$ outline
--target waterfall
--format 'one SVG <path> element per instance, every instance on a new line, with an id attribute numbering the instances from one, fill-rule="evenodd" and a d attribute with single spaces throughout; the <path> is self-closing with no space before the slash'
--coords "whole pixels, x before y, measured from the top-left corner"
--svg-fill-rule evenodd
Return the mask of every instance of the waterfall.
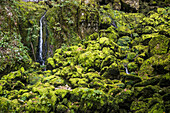
<path id="1" fill-rule="evenodd" d="M 45 16 L 45 14 L 41 17 L 40 22 L 40 34 L 39 47 L 39 55 L 40 61 L 43 60 L 42 56 L 43 50 L 42 52 L 43 46 L 43 32 L 42 34 L 43 30 L 43 19 Z"/>
<path id="2" fill-rule="evenodd" d="M 126 74 L 130 74 L 128 71 L 128 69 L 125 65 Z"/>
<path id="3" fill-rule="evenodd" d="M 128 71 L 127 64 L 124 65 L 124 66 L 126 74 L 130 74 Z M 127 59 L 127 55 L 126 54 L 126 58 L 123 59 Z M 129 48 L 130 50 L 130 47 Z"/>
<path id="4" fill-rule="evenodd" d="M 43 53 L 43 46 L 44 48 L 43 44 L 44 46 L 43 41 L 43 29 L 44 25 L 43 27 L 44 23 L 43 24 L 44 20 L 45 17 L 46 13 L 46 11 L 41 18 L 39 22 L 40 22 L 40 30 L 39 34 L 40 32 L 38 47 L 38 55 L 37 53 L 38 61 L 39 63 L 44 66 L 45 64 L 46 57 L 47 52 L 46 54 L 47 49 L 46 51 L 47 47 L 47 39 L 48 35 L 47 33 L 46 35 L 45 48 L 45 54 L 44 54 Z M 44 30 L 46 30 L 46 34 L 47 32 L 47 28 Z M 42 56 L 44 55 L 45 55 L 46 56 Z M 45 57 L 45 59 L 43 58 Z"/>

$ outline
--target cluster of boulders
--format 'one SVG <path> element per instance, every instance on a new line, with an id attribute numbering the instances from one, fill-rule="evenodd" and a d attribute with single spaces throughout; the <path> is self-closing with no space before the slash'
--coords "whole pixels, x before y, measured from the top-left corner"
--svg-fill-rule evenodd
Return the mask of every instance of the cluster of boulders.
<path id="1" fill-rule="evenodd" d="M 143 112 L 154 113 L 156 112 L 161 113 L 170 111 L 170 77 L 169 73 L 170 63 L 170 53 L 169 49 L 170 43 L 169 15 L 169 7 L 165 8 L 159 8 L 155 11 L 149 12 L 147 16 L 140 13 L 129 13 L 113 10 L 108 5 L 100 7 L 100 20 L 99 31 L 88 36 L 85 40 L 78 44 L 71 46 L 56 49 L 55 54 L 47 60 L 46 66 L 42 66 L 38 63 L 34 63 L 28 68 L 21 67 L 18 71 L 15 71 L 1 77 L 0 84 L 0 112 L 42 112 L 77 113 L 81 112 L 94 113 L 94 112 L 101 113 L 117 113 L 121 112 L 125 113 L 132 112 L 136 113 Z M 42 71 L 45 67 L 47 71 Z"/>

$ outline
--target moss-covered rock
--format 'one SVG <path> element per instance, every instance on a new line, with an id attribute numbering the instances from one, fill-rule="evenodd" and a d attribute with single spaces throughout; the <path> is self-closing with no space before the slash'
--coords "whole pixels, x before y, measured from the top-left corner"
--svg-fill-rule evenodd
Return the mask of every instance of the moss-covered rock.
<path id="1" fill-rule="evenodd" d="M 78 59 L 79 64 L 80 64 L 84 67 L 88 68 L 86 69 L 91 68 L 100 69 L 101 60 L 106 56 L 100 51 L 98 50 L 94 50 L 96 51 L 91 52 L 93 51 L 88 51 L 80 55 Z"/>
<path id="2" fill-rule="evenodd" d="M 158 54 L 164 54 L 168 52 L 168 45 L 170 42 L 170 38 L 169 40 L 166 36 L 162 35 L 160 35 L 153 37 L 149 42 L 150 49 L 149 47 L 151 55 Z"/>
<path id="3" fill-rule="evenodd" d="M 104 66 L 109 66 L 114 62 L 117 60 L 114 56 L 110 55 L 109 55 L 102 61 L 101 66 L 102 69 Z"/>
<path id="4" fill-rule="evenodd" d="M 131 52 L 127 54 L 127 59 L 130 61 L 132 61 L 136 56 L 137 55 L 133 52 Z"/>
<path id="5" fill-rule="evenodd" d="M 169 54 L 167 54 L 168 56 L 163 55 L 161 56 L 162 55 L 157 55 L 153 56 L 146 60 L 144 62 L 141 66 L 139 70 L 139 75 L 143 77 L 143 79 L 148 78 L 150 76 L 152 76 L 156 74 L 156 73 L 159 74 L 165 74 L 169 71 L 166 69 L 169 69 L 169 63 L 168 65 L 169 59 L 168 61 L 169 57 Z M 160 60 L 163 59 L 165 60 Z"/>
<path id="6" fill-rule="evenodd" d="M 119 72 L 118 64 L 115 63 L 112 63 L 109 67 L 106 67 L 106 69 L 104 69 L 105 70 L 102 75 L 103 77 L 105 77 L 105 78 L 110 78 L 110 79 L 119 79 L 119 73 L 121 73 Z M 104 67 L 105 68 L 105 67 Z M 102 70 L 103 70 L 103 69 Z"/>
<path id="7" fill-rule="evenodd" d="M 129 46 L 130 41 L 131 43 L 131 38 L 127 36 L 122 36 L 124 37 L 119 38 L 117 44 L 120 46 Z"/>

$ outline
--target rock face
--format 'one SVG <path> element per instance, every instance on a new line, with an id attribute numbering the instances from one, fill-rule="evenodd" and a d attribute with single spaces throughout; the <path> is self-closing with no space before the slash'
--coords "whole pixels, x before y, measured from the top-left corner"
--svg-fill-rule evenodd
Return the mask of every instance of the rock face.
<path id="1" fill-rule="evenodd" d="M 169 7 L 161 8 L 157 7 L 155 11 L 150 11 L 147 15 L 140 13 L 129 13 L 117 10 L 113 10 L 115 3 L 119 4 L 117 8 L 125 7 L 124 11 L 128 9 L 135 10 L 141 10 L 141 3 L 145 2 L 151 5 L 151 1 L 125 0 L 118 0 L 110 1 L 108 0 L 95 2 L 94 0 L 81 2 L 71 1 L 53 2 L 49 1 L 53 6 L 47 10 L 47 21 L 49 33 L 49 43 L 52 47 L 47 50 L 52 53 L 47 60 L 45 66 L 41 66 L 40 64 L 33 61 L 29 57 L 25 47 L 26 46 L 31 48 L 31 42 L 33 47 L 36 45 L 38 36 L 33 37 L 38 31 L 38 25 L 39 19 L 47 8 L 44 2 L 35 3 L 29 2 L 16 2 L 16 6 L 20 7 L 21 18 L 14 17 L 15 11 L 4 5 L 0 9 L 4 12 L 4 18 L 0 15 L 0 21 L 2 32 L 0 36 L 0 58 L 4 58 L 0 62 L 0 69 L 7 72 L 0 75 L 0 112 L 4 113 L 9 112 L 39 112 L 76 113 L 123 113 L 132 112 L 153 113 L 158 112 L 162 113 L 170 111 L 170 77 L 169 73 L 170 67 L 170 53 L 169 48 L 170 44 L 169 31 Z M 14 27 L 16 19 L 20 27 Z M 13 17 L 9 23 L 5 24 L 10 19 L 8 15 Z M 10 22 L 12 27 L 10 33 Z M 47 71 L 42 71 L 45 67 Z M 154 5 L 161 2 L 157 1 Z M 31 27 L 31 30 L 25 28 Z M 65 44 L 60 47 L 61 43 Z M 35 14 L 32 18 L 32 13 Z M 33 59 L 33 52 L 31 56 Z M 15 33 L 10 35 L 11 32 Z M 3 3 L 9 3 L 3 1 Z M 22 38 L 14 37 L 17 36 Z M 163 4 L 167 2 L 166 0 Z"/>

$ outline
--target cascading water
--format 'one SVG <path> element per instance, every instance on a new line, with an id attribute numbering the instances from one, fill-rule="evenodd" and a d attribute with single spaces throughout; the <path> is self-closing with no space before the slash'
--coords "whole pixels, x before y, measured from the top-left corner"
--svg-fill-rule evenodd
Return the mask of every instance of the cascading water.
<path id="1" fill-rule="evenodd" d="M 127 66 L 123 66 L 125 67 L 126 74 L 130 74 L 128 71 L 128 70 Z"/>
<path id="2" fill-rule="evenodd" d="M 126 74 L 130 74 L 127 67 L 127 64 L 125 65 L 124 66 Z M 127 59 L 127 55 L 126 58 L 123 59 Z M 130 48 L 129 47 L 129 49 L 130 49 Z"/>
<path id="3" fill-rule="evenodd" d="M 38 62 L 42 65 L 44 66 L 45 64 L 46 54 L 46 50 L 45 51 L 45 55 L 44 53 L 45 57 L 45 60 L 43 57 L 43 26 L 44 22 L 43 24 L 44 20 L 45 17 L 46 13 L 46 11 L 42 17 L 41 16 L 40 23 L 40 34 L 39 39 L 38 50 L 39 48 L 38 53 L 38 57 L 37 55 L 38 59 Z M 47 44 L 47 39 L 48 35 L 47 37 L 48 34 L 46 34 L 45 50 L 46 48 L 47 50 L 47 45 L 46 42 Z M 46 27 L 46 31 L 47 33 L 47 29 Z"/>

